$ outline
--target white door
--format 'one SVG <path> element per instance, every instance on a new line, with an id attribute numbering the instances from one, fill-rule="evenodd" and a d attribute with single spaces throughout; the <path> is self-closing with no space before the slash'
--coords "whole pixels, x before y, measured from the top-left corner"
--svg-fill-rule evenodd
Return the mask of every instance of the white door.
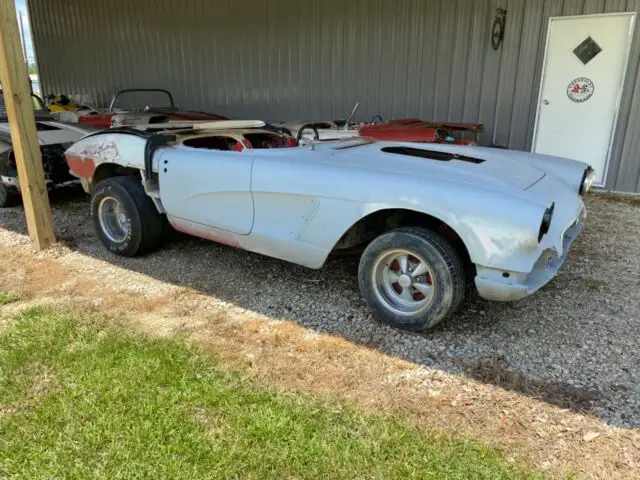
<path id="1" fill-rule="evenodd" d="M 545 58 L 533 145 L 533 152 L 569 158 L 586 162 L 596 169 L 598 177 L 597 184 L 604 184 L 631 44 L 635 18 L 634 12 L 574 17 L 558 17 L 550 19 Z"/>
<path id="2" fill-rule="evenodd" d="M 254 216 L 253 198 L 251 192 L 251 174 L 254 156 L 251 150 L 247 149 L 242 152 L 199 149 L 180 146 L 165 149 L 160 158 L 160 171 L 159 176 L 161 197 L 164 208 L 169 216 L 195 223 L 205 227 L 211 227 L 245 235 L 250 233 Z"/>

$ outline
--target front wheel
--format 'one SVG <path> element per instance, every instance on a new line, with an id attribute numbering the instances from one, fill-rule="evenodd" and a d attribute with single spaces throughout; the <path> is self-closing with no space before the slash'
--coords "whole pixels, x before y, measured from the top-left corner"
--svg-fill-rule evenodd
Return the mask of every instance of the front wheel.
<path id="1" fill-rule="evenodd" d="M 408 330 L 417 331 L 429 329 L 455 312 L 463 301 L 467 289 L 465 272 L 462 261 L 453 247 L 441 236 L 429 230 L 414 228 L 403 228 L 381 235 L 367 247 L 361 258 L 359 268 L 359 284 L 364 298 L 379 320 L 393 327 Z"/>
<path id="2" fill-rule="evenodd" d="M 95 231 L 100 240 L 107 249 L 118 255 L 129 257 L 146 254 L 160 247 L 164 237 L 164 224 L 163 217 L 157 210 L 151 198 L 147 196 L 142 186 L 140 179 L 136 177 L 113 177 L 99 182 L 93 191 L 91 201 L 91 209 Z"/>

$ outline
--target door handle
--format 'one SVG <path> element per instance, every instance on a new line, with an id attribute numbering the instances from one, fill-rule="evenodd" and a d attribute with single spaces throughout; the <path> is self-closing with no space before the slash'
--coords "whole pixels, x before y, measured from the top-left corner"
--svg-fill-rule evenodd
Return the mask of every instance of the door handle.
<path id="1" fill-rule="evenodd" d="M 549 105 L 550 103 L 550 101 L 545 99 L 542 102 L 543 105 Z"/>

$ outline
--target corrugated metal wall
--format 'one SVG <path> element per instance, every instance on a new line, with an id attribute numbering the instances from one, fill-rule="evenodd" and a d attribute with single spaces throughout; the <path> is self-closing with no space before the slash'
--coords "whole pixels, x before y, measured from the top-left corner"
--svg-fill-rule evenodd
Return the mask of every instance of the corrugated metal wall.
<path id="1" fill-rule="evenodd" d="M 482 140 L 528 150 L 531 145 L 548 18 L 554 16 L 640 10 L 639 0 L 181 0 L 29 0 L 32 26 L 44 92 L 89 93 L 103 106 L 117 89 L 131 87 L 162 87 L 171 89 L 180 105 L 238 117 L 270 120 L 344 118 L 357 100 L 362 103 L 360 118 L 367 119 L 379 113 L 386 118 L 410 116 L 430 119 L 485 123 L 487 133 Z M 640 191 L 640 79 L 637 72 L 640 53 L 640 28 L 637 28 L 607 186 L 621 191 Z M 508 9 L 506 39 L 499 52 L 490 48 L 490 29 L 497 7 Z"/>

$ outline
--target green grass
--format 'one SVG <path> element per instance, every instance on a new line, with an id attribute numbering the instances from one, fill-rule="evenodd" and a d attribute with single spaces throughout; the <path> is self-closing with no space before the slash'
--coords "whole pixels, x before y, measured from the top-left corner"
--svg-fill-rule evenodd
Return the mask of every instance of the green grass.
<path id="1" fill-rule="evenodd" d="M 0 306 L 9 304 L 14 302 L 18 300 L 18 298 L 12 295 L 4 294 L 0 293 Z"/>
<path id="2" fill-rule="evenodd" d="M 535 475 L 511 467 L 497 451 L 469 441 L 414 428 L 402 419 L 391 419 L 368 415 L 336 402 L 320 402 L 307 396 L 274 392 L 226 369 L 215 360 L 178 341 L 152 339 L 128 333 L 94 318 L 80 320 L 69 314 L 36 309 L 24 312 L 14 325 L 0 332 L 0 478 L 88 478 L 213 479 L 236 478 L 256 479 L 325 478 L 329 479 L 484 478 L 527 478 Z"/>

